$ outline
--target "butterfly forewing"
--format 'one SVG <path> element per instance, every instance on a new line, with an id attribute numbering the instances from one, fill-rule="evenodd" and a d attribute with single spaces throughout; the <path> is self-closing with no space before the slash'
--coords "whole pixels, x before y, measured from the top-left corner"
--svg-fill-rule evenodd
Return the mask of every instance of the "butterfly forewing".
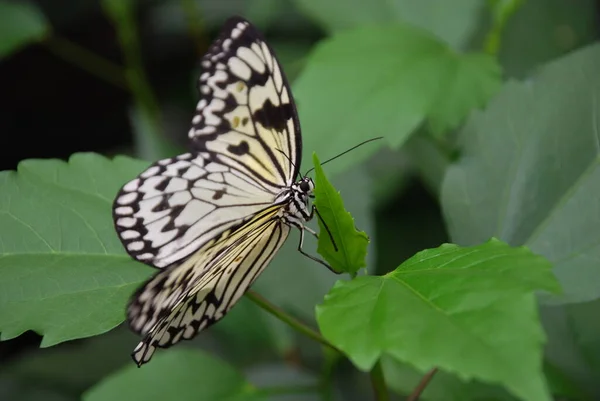
<path id="1" fill-rule="evenodd" d="M 139 260 L 154 266 L 161 268 L 181 260 L 224 232 L 242 222 L 248 216 L 272 204 L 274 195 L 263 183 L 256 181 L 227 165 L 213 161 L 208 154 L 185 154 L 174 158 L 162 160 L 152 165 L 138 177 L 124 186 L 116 198 L 113 211 L 116 229 L 129 254 Z"/>
<path id="2" fill-rule="evenodd" d="M 301 143 L 300 128 L 295 106 L 286 78 L 273 52 L 256 29 L 246 21 L 234 17 L 226 23 L 221 34 L 203 58 L 201 64 L 204 72 L 200 75 L 199 88 L 201 96 L 189 135 L 193 147 L 199 151 L 208 151 L 223 163 L 234 167 L 257 180 L 278 187 L 291 185 L 296 176 L 301 154 Z"/>

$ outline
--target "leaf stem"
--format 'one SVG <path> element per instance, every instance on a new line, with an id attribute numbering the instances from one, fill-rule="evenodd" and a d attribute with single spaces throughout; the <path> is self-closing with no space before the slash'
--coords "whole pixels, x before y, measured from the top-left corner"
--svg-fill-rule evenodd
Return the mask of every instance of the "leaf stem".
<path id="1" fill-rule="evenodd" d="M 65 38 L 55 35 L 50 35 L 45 38 L 43 43 L 50 52 L 95 76 L 117 87 L 127 90 L 128 86 L 125 76 L 125 71 L 121 66 L 102 57 L 82 46 Z"/>
<path id="2" fill-rule="evenodd" d="M 382 368 L 380 360 L 378 360 L 371 370 L 370 375 L 371 381 L 375 396 L 376 401 L 389 401 L 389 394 L 386 386 Z"/>
<path id="3" fill-rule="evenodd" d="M 145 71 L 142 56 L 135 11 L 136 2 L 132 1 L 104 0 L 103 5 L 105 13 L 114 25 L 125 63 L 125 77 L 136 106 L 145 118 L 150 122 L 149 129 L 142 133 L 147 136 L 148 143 L 152 144 L 152 151 L 158 154 L 161 149 L 169 149 L 170 142 L 162 135 L 161 123 L 162 119 L 158 100 L 150 84 Z"/>
<path id="4" fill-rule="evenodd" d="M 486 36 L 484 43 L 484 49 L 486 53 L 493 55 L 497 55 L 500 48 L 502 32 L 508 20 L 519 8 L 524 2 L 523 0 L 488 0 L 489 8 L 491 9 L 492 25 Z"/>
<path id="5" fill-rule="evenodd" d="M 407 399 L 407 401 L 418 401 L 420 396 L 431 380 L 437 371 L 437 367 L 435 367 L 425 374 L 417 386 L 410 395 Z"/>
<path id="6" fill-rule="evenodd" d="M 274 305 L 257 293 L 251 290 L 246 293 L 247 297 L 260 307 L 276 317 L 280 320 L 286 323 L 299 332 L 316 341 L 336 351 L 341 353 L 341 351 L 327 340 L 319 333 L 299 320 L 288 314 L 280 308 Z"/>
<path id="7" fill-rule="evenodd" d="M 319 380 L 320 382 L 320 387 L 321 397 L 323 401 L 333 401 L 333 385 L 332 381 L 333 377 L 333 371 L 336 364 L 339 360 L 342 354 L 327 347 L 322 347 L 323 355 L 323 359 L 322 368 Z"/>
<path id="8" fill-rule="evenodd" d="M 137 28 L 134 10 L 134 3 L 129 1 L 118 5 L 114 0 L 107 0 L 103 2 L 106 13 L 114 25 L 125 62 L 126 77 L 131 91 L 135 99 L 148 113 L 157 123 L 160 110 L 158 104 L 151 87 L 148 82 L 143 65 Z"/>

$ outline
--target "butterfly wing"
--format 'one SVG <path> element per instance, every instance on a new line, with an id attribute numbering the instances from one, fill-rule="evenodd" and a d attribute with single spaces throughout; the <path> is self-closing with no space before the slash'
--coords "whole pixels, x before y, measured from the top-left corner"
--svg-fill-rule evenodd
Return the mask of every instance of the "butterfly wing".
<path id="1" fill-rule="evenodd" d="M 209 157 L 199 154 L 185 154 L 172 158 L 158 161 L 132 181 L 124 185 L 114 202 L 113 215 L 116 230 L 128 253 L 138 260 L 159 268 L 165 267 L 181 260 L 221 237 L 258 211 L 272 205 L 276 195 L 270 189 L 233 168 L 214 161 Z"/>
<path id="2" fill-rule="evenodd" d="M 192 147 L 196 152 L 159 161 L 123 187 L 115 199 L 113 214 L 116 230 L 128 253 L 138 260 L 158 268 L 163 268 L 184 259 L 238 226 L 254 214 L 273 203 L 277 195 L 294 181 L 300 161 L 301 149 L 300 127 L 288 83 L 272 51 L 258 31 L 242 18 L 232 18 L 226 22 L 221 33 L 202 60 L 203 72 L 198 80 L 201 97 L 189 134 Z"/>
<path id="3" fill-rule="evenodd" d="M 301 158 L 301 140 L 300 127 L 295 104 L 286 78 L 274 53 L 262 36 L 248 21 L 235 16 L 226 22 L 218 38 L 201 61 L 203 72 L 199 80 L 199 89 L 201 96 L 189 135 L 194 149 L 214 155 L 219 162 L 229 165 L 265 184 L 289 187 L 297 176 Z"/>
<path id="4" fill-rule="evenodd" d="M 261 273 L 287 238 L 290 228 L 277 217 L 278 207 L 272 207 L 258 215 L 249 222 L 222 240 L 207 249 L 200 250 L 182 264 L 172 266 L 156 274 L 138 293 L 128 310 L 129 321 L 133 330 L 145 336 L 135 349 L 132 355 L 138 366 L 148 362 L 157 347 L 168 348 L 183 339 L 191 339 L 200 331 L 223 318 Z"/>

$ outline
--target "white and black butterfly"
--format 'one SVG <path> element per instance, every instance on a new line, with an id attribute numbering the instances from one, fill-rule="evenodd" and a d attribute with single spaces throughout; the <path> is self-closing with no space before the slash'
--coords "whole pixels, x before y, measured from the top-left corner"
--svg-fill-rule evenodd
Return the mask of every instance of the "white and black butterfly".
<path id="1" fill-rule="evenodd" d="M 134 258 L 162 270 L 142 286 L 135 294 L 127 310 L 127 318 L 132 329 L 145 337 L 131 353 L 138 366 L 148 362 L 157 347 L 167 348 L 183 339 L 191 339 L 201 330 L 220 320 L 249 288 L 286 240 L 292 225 L 301 231 L 299 251 L 324 264 L 301 250 L 305 230 L 317 235 L 303 224 L 313 217 L 314 208 L 307 206 L 314 189 L 314 182 L 305 176 L 296 182 L 300 167 L 302 144 L 299 121 L 289 85 L 273 52 L 260 33 L 246 20 L 236 17 L 226 21 L 221 33 L 201 61 L 203 71 L 199 80 L 200 99 L 189 136 L 192 152 L 155 163 L 123 187 L 115 199 L 113 213 L 116 230 L 128 253 Z"/>

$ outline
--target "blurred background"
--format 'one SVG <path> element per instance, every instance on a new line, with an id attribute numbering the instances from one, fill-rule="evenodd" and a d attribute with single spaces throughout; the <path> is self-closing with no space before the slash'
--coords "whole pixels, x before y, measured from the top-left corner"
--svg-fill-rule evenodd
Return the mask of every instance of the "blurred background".
<path id="1" fill-rule="evenodd" d="M 534 0 L 522 1 L 446 0 L 374 0 L 368 8 L 363 0 L 144 0 L 130 1 L 64 0 L 0 1 L 0 162 L 2 170 L 16 169 L 19 161 L 32 158 L 56 158 L 67 160 L 75 152 L 95 152 L 108 156 L 123 154 L 150 161 L 182 152 L 198 95 L 195 84 L 199 71 L 199 60 L 225 20 L 232 15 L 243 15 L 261 29 L 273 46 L 293 87 L 315 45 L 332 34 L 368 19 L 372 24 L 400 20 L 428 31 L 459 51 L 480 51 L 491 43 L 488 35 L 496 28 L 499 46 L 495 52 L 502 67 L 503 80 L 526 77 L 541 64 L 597 40 L 600 26 L 600 0 Z M 428 147 L 418 129 L 400 149 L 382 148 L 366 162 L 336 174 L 334 179 L 359 227 L 370 235 L 369 271 L 382 275 L 418 251 L 448 241 L 432 179 L 437 174 L 418 160 L 439 157 L 439 149 Z M 319 381 L 333 376 L 333 392 L 343 400 L 365 400 L 372 396 L 368 379 L 345 362 L 335 364 L 320 347 L 291 331 L 245 299 L 225 320 L 186 346 L 201 347 L 241 368 L 252 383 L 297 386 L 299 394 L 273 395 L 272 399 L 299 400 L 319 399 Z M 132 362 L 129 356 L 138 339 L 124 327 L 119 327 L 104 335 L 39 349 L 41 337 L 31 332 L 0 344 L 0 400 L 74 400 L 112 372 Z M 314 308 L 336 278 L 296 255 L 294 238 L 256 285 L 258 293 L 264 288 L 270 300 L 314 326 Z M 398 397 L 411 389 L 420 376 L 408 367 L 394 366 L 385 373 Z M 506 21 L 499 23 L 494 11 L 500 2 L 515 8 Z M 321 160 L 333 155 L 319 153 Z"/>

